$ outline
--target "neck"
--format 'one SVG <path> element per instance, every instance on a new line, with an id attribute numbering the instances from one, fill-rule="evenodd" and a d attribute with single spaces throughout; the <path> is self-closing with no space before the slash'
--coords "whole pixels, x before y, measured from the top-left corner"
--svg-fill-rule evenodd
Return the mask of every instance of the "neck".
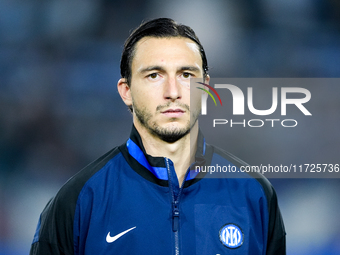
<path id="1" fill-rule="evenodd" d="M 186 173 L 191 163 L 195 161 L 195 155 L 197 146 L 198 128 L 198 122 L 196 122 L 189 133 L 177 141 L 172 143 L 165 142 L 157 136 L 153 134 L 143 126 L 142 126 L 137 119 L 134 124 L 137 130 L 140 135 L 143 145 L 147 154 L 156 157 L 166 157 L 170 159 L 174 164 L 178 180 L 180 185 L 182 184 Z"/>

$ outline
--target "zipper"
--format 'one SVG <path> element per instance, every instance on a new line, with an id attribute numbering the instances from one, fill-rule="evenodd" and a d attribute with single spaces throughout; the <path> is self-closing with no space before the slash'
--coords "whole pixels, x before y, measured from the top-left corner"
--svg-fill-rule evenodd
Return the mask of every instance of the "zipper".
<path id="1" fill-rule="evenodd" d="M 173 184 L 172 180 L 172 176 L 168 158 L 165 158 L 167 167 L 169 186 L 172 198 L 172 231 L 174 232 L 175 240 L 175 255 L 179 255 L 179 232 L 179 220 L 180 216 L 179 203 L 185 181 L 187 177 L 189 170 L 186 174 L 183 180 L 183 182 L 179 190 L 177 197 L 175 197 Z"/>

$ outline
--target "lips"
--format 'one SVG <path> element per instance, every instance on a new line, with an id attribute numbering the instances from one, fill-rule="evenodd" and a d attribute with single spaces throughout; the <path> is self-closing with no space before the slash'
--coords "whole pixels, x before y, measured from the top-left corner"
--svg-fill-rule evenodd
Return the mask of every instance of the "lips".
<path id="1" fill-rule="evenodd" d="M 168 110 L 161 112 L 164 113 L 183 113 L 186 112 L 180 109 L 168 109 Z"/>
<path id="2" fill-rule="evenodd" d="M 160 112 L 163 114 L 169 117 L 179 117 L 185 113 L 185 111 L 181 109 L 177 108 L 175 109 L 168 109 L 164 111 Z"/>

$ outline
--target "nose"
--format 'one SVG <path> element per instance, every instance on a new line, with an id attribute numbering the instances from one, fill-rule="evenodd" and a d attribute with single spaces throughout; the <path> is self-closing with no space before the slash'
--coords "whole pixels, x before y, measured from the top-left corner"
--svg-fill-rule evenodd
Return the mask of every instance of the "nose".
<path id="1" fill-rule="evenodd" d="M 168 78 L 164 85 L 164 98 L 169 100 L 174 101 L 181 98 L 182 96 L 182 90 L 181 85 L 177 79 L 175 78 Z"/>

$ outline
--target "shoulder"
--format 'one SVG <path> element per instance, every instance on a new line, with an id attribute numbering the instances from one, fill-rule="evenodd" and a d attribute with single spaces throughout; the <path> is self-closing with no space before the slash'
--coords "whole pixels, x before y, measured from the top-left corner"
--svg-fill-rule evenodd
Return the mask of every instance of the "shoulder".
<path id="1" fill-rule="evenodd" d="M 68 180 L 46 206 L 41 214 L 32 246 L 32 251 L 37 251 L 32 254 L 47 254 L 45 252 L 50 249 L 57 250 L 66 254 L 73 254 L 73 239 L 74 235 L 73 230 L 76 208 L 78 197 L 85 184 L 97 173 L 103 169 L 105 170 L 105 166 L 120 153 L 119 147 L 116 147 L 88 165 Z M 55 253 L 49 252 L 50 255 Z"/>
<path id="2" fill-rule="evenodd" d="M 80 192 L 86 183 L 97 173 L 103 169 L 105 169 L 105 166 L 118 155 L 120 151 L 118 147 L 116 147 L 111 150 L 94 161 L 81 170 L 67 181 L 62 187 L 57 194 L 55 198 L 58 202 L 59 200 L 66 201 L 73 201 L 73 203 L 76 203 L 77 198 Z"/>
<path id="3" fill-rule="evenodd" d="M 268 179 L 259 172 L 253 172 L 242 172 L 242 178 L 246 178 L 248 181 L 248 183 L 253 183 L 249 186 L 254 187 L 253 184 L 256 183 L 256 186 L 260 188 L 266 199 L 267 205 L 267 212 L 268 217 L 267 226 L 268 231 L 267 240 L 267 255 L 285 254 L 285 229 L 280 210 L 278 204 L 277 196 L 274 188 Z M 230 153 L 220 149 L 216 147 L 212 147 L 213 153 L 213 157 L 218 158 L 220 162 L 224 162 L 231 163 L 241 170 L 241 168 L 249 165 L 242 160 Z M 254 194 L 254 190 L 252 188 L 250 194 Z"/>
<path id="4" fill-rule="evenodd" d="M 258 172 L 248 172 L 244 171 L 245 167 L 250 165 L 244 161 L 231 153 L 215 146 L 210 145 L 212 152 L 212 162 L 219 162 L 222 164 L 231 164 L 237 168 L 236 173 L 232 174 L 237 178 L 244 178 L 252 180 L 258 184 L 261 188 L 267 199 L 268 207 L 270 206 L 270 201 L 276 200 L 276 194 L 274 188 L 270 182 L 265 176 Z"/>

